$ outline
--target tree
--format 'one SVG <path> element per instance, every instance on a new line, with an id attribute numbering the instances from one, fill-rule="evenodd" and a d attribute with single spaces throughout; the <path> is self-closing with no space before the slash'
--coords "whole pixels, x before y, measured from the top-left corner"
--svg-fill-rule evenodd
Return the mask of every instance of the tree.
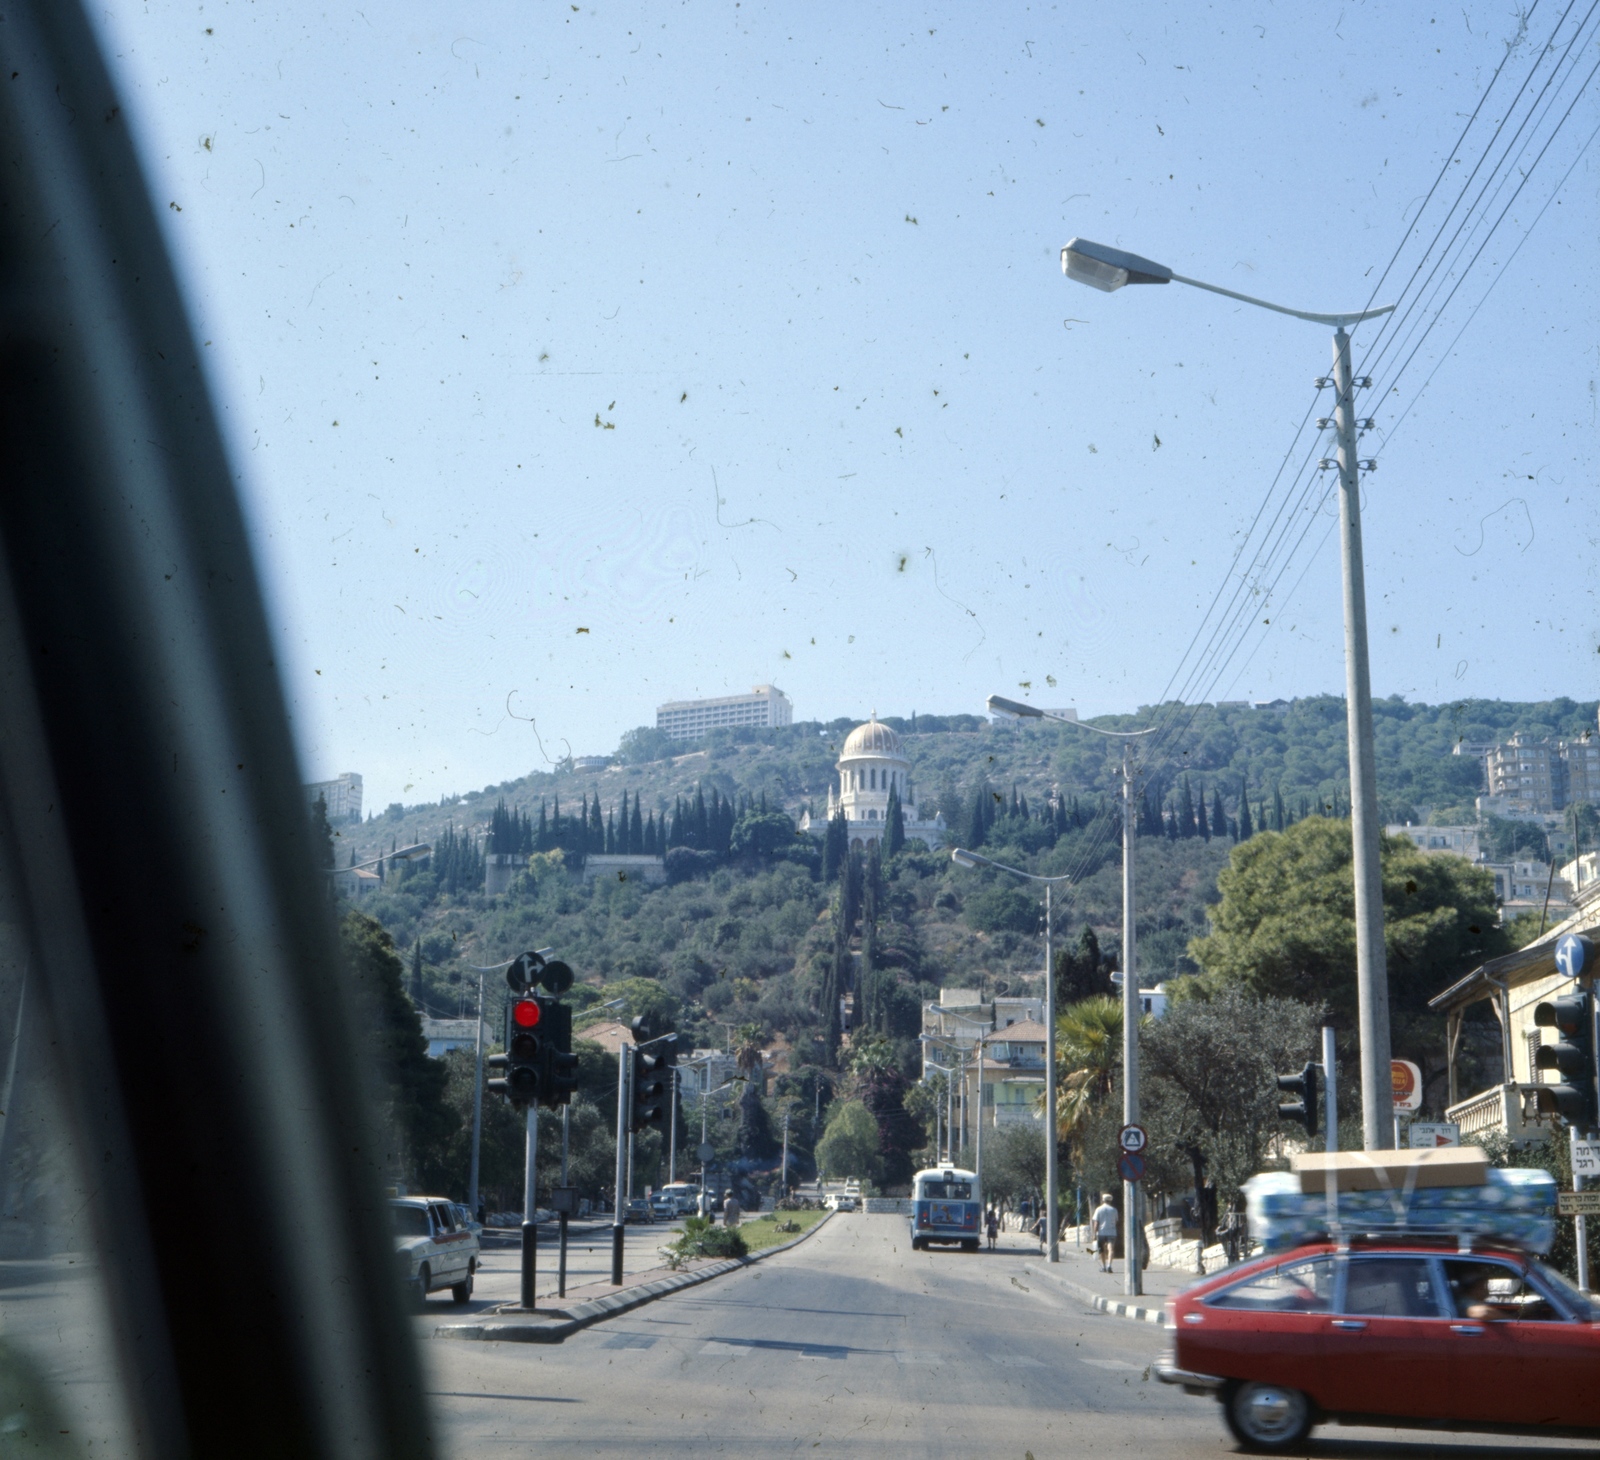
<path id="1" fill-rule="evenodd" d="M 1256 998 L 1236 986 L 1210 997 L 1186 997 L 1173 1002 L 1164 1018 L 1143 1023 L 1140 1034 L 1143 1119 L 1151 1136 L 1150 1159 L 1165 1169 L 1155 1174 L 1182 1190 L 1195 1151 L 1216 1185 L 1220 1200 L 1231 1199 L 1250 1175 L 1262 1169 L 1271 1140 L 1285 1129 L 1277 1114 L 1276 1075 L 1318 1057 L 1319 1028 L 1325 1017 L 1323 1006 L 1280 998 Z"/>
<path id="2" fill-rule="evenodd" d="M 390 934 L 371 917 L 351 909 L 340 922 L 340 934 L 344 968 L 355 989 L 359 1028 L 366 1033 L 369 1093 L 388 1139 L 384 1162 L 394 1178 L 414 1182 L 434 1165 L 455 1124 L 445 1101 L 446 1073 L 443 1063 L 429 1058 L 418 1011 L 404 993 L 404 968 Z"/>
<path id="3" fill-rule="evenodd" d="M 984 1155 L 984 1194 L 987 1199 L 1008 1199 L 1015 1204 L 1026 1198 L 1038 1201 L 1043 1197 L 1047 1173 L 1043 1123 L 1028 1122 L 1000 1126 L 986 1137 Z"/>
<path id="4" fill-rule="evenodd" d="M 1120 998 L 1107 994 L 1085 999 L 1063 1011 L 1057 1018 L 1057 1107 L 1058 1139 L 1070 1142 L 1079 1136 L 1096 1108 L 1112 1093 L 1121 1061 L 1122 1027 L 1122 1004 Z"/>
<path id="5" fill-rule="evenodd" d="M 892 857 L 904 847 L 906 841 L 903 812 L 897 788 L 892 786 L 889 794 L 886 818 L 886 827 L 883 843 L 885 855 Z"/>
<path id="6" fill-rule="evenodd" d="M 879 1130 L 876 1120 L 863 1102 L 852 1100 L 838 1102 L 832 1107 L 823 1135 L 817 1146 L 816 1154 L 819 1171 L 834 1176 L 877 1181 L 881 1168 L 879 1153 Z"/>
<path id="7" fill-rule="evenodd" d="M 886 1185 L 901 1185 L 909 1182 L 912 1172 L 912 1154 L 922 1143 L 923 1131 L 904 1107 L 908 1086 L 889 1041 L 881 1036 L 861 1040 L 852 1051 L 851 1067 L 856 1079 L 859 1098 L 873 1116 L 878 1133 L 879 1178 Z"/>
<path id="8" fill-rule="evenodd" d="M 1060 1011 L 1092 996 L 1108 994 L 1109 986 L 1098 939 L 1091 926 L 1085 924 L 1077 946 L 1060 948 L 1055 954 L 1056 1006 Z"/>
<path id="9" fill-rule="evenodd" d="M 849 855 L 848 821 L 841 805 L 827 823 L 824 839 L 822 866 L 822 877 L 824 882 L 831 883 L 837 879 Z"/>
<path id="10" fill-rule="evenodd" d="M 989 812 L 990 792 L 988 786 L 981 783 L 975 790 L 967 822 L 966 846 L 970 849 L 977 849 L 984 844 L 990 822 Z"/>
<path id="11" fill-rule="evenodd" d="M 1282 833 L 1261 833 L 1235 847 L 1217 882 L 1222 899 L 1211 911 L 1212 932 L 1188 945 L 1211 988 L 1237 987 L 1260 998 L 1294 999 L 1304 1004 L 1328 1003 L 1339 1026 L 1353 1029 L 1357 1002 L 1352 842 L 1349 821 L 1311 816 Z M 1395 1053 L 1426 1061 L 1438 1042 L 1427 1000 L 1473 966 L 1506 950 L 1490 873 L 1456 856 L 1421 853 L 1407 837 L 1383 838 L 1381 856 L 1389 996 L 1394 1018 Z"/>
<path id="12" fill-rule="evenodd" d="M 996 932 L 1032 933 L 1038 930 L 1042 911 L 1037 897 L 1009 885 L 1000 884 L 981 889 L 966 899 L 965 915 L 970 925 L 979 931 Z"/>
<path id="13" fill-rule="evenodd" d="M 1237 819 L 1235 837 L 1236 842 L 1248 841 L 1254 834 L 1255 828 L 1252 821 L 1246 785 L 1241 781 L 1239 804 L 1239 815 Z"/>
<path id="14" fill-rule="evenodd" d="M 1228 834 L 1230 829 L 1229 819 L 1226 813 L 1220 788 L 1214 786 L 1211 819 L 1211 830 L 1213 835 L 1219 838 Z"/>

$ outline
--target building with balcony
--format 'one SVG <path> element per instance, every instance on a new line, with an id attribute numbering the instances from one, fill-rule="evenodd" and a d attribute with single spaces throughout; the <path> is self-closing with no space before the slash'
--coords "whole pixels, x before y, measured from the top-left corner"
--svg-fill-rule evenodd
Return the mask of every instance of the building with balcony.
<path id="1" fill-rule="evenodd" d="M 1433 998 L 1429 1006 L 1446 1016 L 1445 1045 L 1448 1100 L 1445 1119 L 1459 1124 L 1463 1141 L 1489 1134 L 1502 1134 L 1518 1145 L 1541 1141 L 1560 1124 L 1555 1117 L 1535 1110 L 1537 1087 L 1552 1077 L 1536 1065 L 1538 1048 L 1555 1033 L 1534 1023 L 1535 1006 L 1547 999 L 1576 991 L 1579 985 L 1556 969 L 1554 954 L 1557 941 L 1569 931 L 1600 937 L 1600 884 L 1591 884 L 1575 894 L 1577 909 L 1528 947 L 1484 963 Z M 1477 1093 L 1464 1096 L 1459 1088 L 1457 1061 L 1466 1012 L 1480 1002 L 1488 1002 L 1500 1034 L 1499 1078 Z"/>
<path id="2" fill-rule="evenodd" d="M 742 727 L 768 728 L 793 724 L 793 706 L 786 694 L 773 685 L 758 685 L 748 694 L 687 701 L 671 702 L 658 706 L 656 728 L 675 740 L 692 740 L 701 738 L 712 730 Z"/>

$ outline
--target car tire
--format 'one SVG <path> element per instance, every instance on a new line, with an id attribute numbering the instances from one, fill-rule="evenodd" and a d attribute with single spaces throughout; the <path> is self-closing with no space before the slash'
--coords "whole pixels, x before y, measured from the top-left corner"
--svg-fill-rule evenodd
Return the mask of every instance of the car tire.
<path id="1" fill-rule="evenodd" d="M 413 1286 L 413 1304 L 417 1311 L 421 1311 L 425 1307 L 431 1284 L 431 1272 L 427 1264 L 423 1264 L 419 1270 L 417 1278 Z"/>
<path id="2" fill-rule="evenodd" d="M 919 1251 L 923 1249 L 925 1245 L 923 1239 L 914 1237 L 912 1238 L 911 1245 L 913 1251 Z"/>
<path id="3" fill-rule="evenodd" d="M 1223 1399 L 1225 1419 L 1230 1431 L 1244 1449 L 1259 1452 L 1280 1452 L 1300 1444 L 1312 1429 L 1314 1418 L 1311 1402 L 1303 1392 L 1286 1386 L 1249 1381 L 1233 1385 Z"/>
<path id="4" fill-rule="evenodd" d="M 453 1285 L 450 1290 L 453 1304 L 464 1305 L 471 1299 L 474 1286 L 474 1269 L 469 1266 L 468 1274 L 463 1282 Z"/>
<path id="5" fill-rule="evenodd" d="M 980 1245 L 978 1241 L 974 1240 L 963 1240 L 961 1245 L 964 1252 L 973 1253 L 977 1253 L 980 1249 Z"/>

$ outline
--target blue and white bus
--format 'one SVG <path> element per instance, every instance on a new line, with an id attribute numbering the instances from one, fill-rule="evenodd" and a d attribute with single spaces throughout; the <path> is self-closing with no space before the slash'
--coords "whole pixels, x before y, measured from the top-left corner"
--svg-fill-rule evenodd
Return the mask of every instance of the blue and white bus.
<path id="1" fill-rule="evenodd" d="M 921 1170 L 914 1176 L 910 1222 L 912 1248 L 917 1251 L 935 1243 L 958 1244 L 966 1251 L 979 1251 L 981 1234 L 982 1204 L 976 1173 L 958 1168 L 945 1167 Z"/>

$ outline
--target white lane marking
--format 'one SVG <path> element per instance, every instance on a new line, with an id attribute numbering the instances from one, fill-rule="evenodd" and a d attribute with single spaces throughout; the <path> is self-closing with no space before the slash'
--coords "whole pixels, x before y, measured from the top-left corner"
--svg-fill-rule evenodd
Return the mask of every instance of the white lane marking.
<path id="1" fill-rule="evenodd" d="M 705 1343 L 699 1352 L 702 1354 L 730 1358 L 744 1358 L 750 1356 L 753 1351 L 752 1346 L 728 1343 L 718 1340 L 712 1340 Z"/>
<path id="2" fill-rule="evenodd" d="M 1115 1359 L 1082 1358 L 1081 1362 L 1091 1366 L 1103 1369 L 1136 1372 L 1142 1371 L 1142 1366 Z"/>
<path id="3" fill-rule="evenodd" d="M 904 1366 L 939 1366 L 944 1360 L 940 1355 L 927 1353 L 896 1351 L 893 1356 L 897 1363 Z"/>

